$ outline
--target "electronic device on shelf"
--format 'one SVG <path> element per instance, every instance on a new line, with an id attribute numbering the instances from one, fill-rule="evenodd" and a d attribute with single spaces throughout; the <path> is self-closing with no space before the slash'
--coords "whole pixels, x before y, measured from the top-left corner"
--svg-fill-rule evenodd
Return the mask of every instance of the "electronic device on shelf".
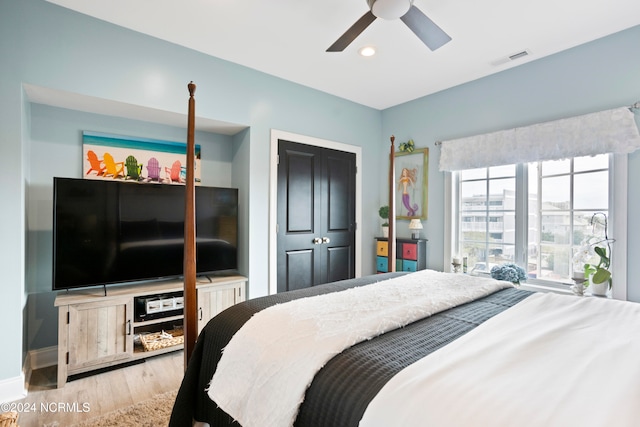
<path id="1" fill-rule="evenodd" d="M 172 293 L 138 296 L 134 297 L 134 316 L 136 322 L 159 319 L 183 314 L 184 304 L 183 295 L 182 291 L 172 292 Z"/>
<path id="2" fill-rule="evenodd" d="M 185 186 L 179 185 L 88 179 L 56 178 L 53 183 L 53 290 L 57 290 L 181 277 L 183 273 L 184 253 L 184 200 Z M 237 272 L 238 190 L 234 188 L 195 186 L 197 275 L 221 275 Z"/>

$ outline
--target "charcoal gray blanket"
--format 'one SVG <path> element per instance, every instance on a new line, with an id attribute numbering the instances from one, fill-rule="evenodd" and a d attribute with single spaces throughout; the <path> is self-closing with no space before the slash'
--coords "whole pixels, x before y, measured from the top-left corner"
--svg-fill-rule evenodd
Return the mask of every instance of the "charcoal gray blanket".
<path id="1" fill-rule="evenodd" d="M 459 337 L 493 316 L 505 310 L 531 294 L 527 291 L 510 288 L 440 313 L 356 345 L 342 352 L 327 363 L 318 373 L 307 391 L 295 424 L 299 427 L 322 427 L 357 426 L 368 404 L 387 381 L 402 369 Z M 388 273 L 332 283 L 311 288 L 258 298 L 241 303 L 229 308 L 211 320 L 199 336 L 175 402 L 169 426 L 192 426 L 192 420 L 208 422 L 212 427 L 239 425 L 213 403 L 205 391 L 219 361 L 224 348 L 238 329 L 255 313 L 270 306 L 295 299 L 339 291 L 358 286 L 363 286 L 408 273 Z"/>

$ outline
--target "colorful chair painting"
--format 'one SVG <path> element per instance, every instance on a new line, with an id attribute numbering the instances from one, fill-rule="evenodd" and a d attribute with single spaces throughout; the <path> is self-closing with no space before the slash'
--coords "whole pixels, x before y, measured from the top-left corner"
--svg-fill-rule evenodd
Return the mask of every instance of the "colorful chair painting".
<path id="1" fill-rule="evenodd" d="M 87 175 L 93 171 L 95 171 L 97 176 L 103 175 L 105 171 L 105 167 L 102 159 L 99 159 L 95 152 L 90 149 L 87 153 L 87 160 L 89 161 L 90 167 L 86 174 Z"/>
<path id="2" fill-rule="evenodd" d="M 140 180 L 141 178 L 142 164 L 138 164 L 137 160 L 132 154 L 126 158 L 125 162 L 125 166 L 127 171 L 127 178 L 135 180 Z"/>
<path id="3" fill-rule="evenodd" d="M 148 161 L 146 168 L 147 168 L 148 176 L 148 180 L 151 181 L 160 181 L 160 171 L 161 169 L 158 161 L 155 157 L 151 157 Z"/>
<path id="4" fill-rule="evenodd" d="M 170 168 L 165 167 L 165 172 L 167 175 L 170 182 L 184 182 L 181 178 L 181 165 L 180 161 L 176 160 L 172 165 L 172 167 Z"/>
<path id="5" fill-rule="evenodd" d="M 124 162 L 115 162 L 112 155 L 106 151 L 104 154 L 104 161 L 106 169 L 105 177 L 110 175 L 114 180 L 120 176 L 124 177 Z"/>

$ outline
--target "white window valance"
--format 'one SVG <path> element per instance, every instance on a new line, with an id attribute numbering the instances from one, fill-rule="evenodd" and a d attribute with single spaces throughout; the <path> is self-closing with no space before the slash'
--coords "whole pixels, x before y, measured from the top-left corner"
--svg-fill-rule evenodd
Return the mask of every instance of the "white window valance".
<path id="1" fill-rule="evenodd" d="M 451 171 L 546 160 L 554 160 L 607 153 L 630 153 L 640 148 L 640 136 L 633 112 L 626 107 L 625 107 L 517 128 L 442 142 L 439 167 L 441 171 Z"/>

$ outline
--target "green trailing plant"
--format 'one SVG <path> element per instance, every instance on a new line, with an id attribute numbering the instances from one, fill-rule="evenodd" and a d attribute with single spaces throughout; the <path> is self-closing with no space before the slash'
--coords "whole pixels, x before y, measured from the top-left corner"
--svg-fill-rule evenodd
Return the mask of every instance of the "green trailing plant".
<path id="1" fill-rule="evenodd" d="M 378 212 L 380 217 L 384 220 L 384 224 L 383 222 L 382 226 L 389 226 L 388 222 L 389 212 L 389 206 L 385 206 L 387 205 L 380 207 Z"/>

